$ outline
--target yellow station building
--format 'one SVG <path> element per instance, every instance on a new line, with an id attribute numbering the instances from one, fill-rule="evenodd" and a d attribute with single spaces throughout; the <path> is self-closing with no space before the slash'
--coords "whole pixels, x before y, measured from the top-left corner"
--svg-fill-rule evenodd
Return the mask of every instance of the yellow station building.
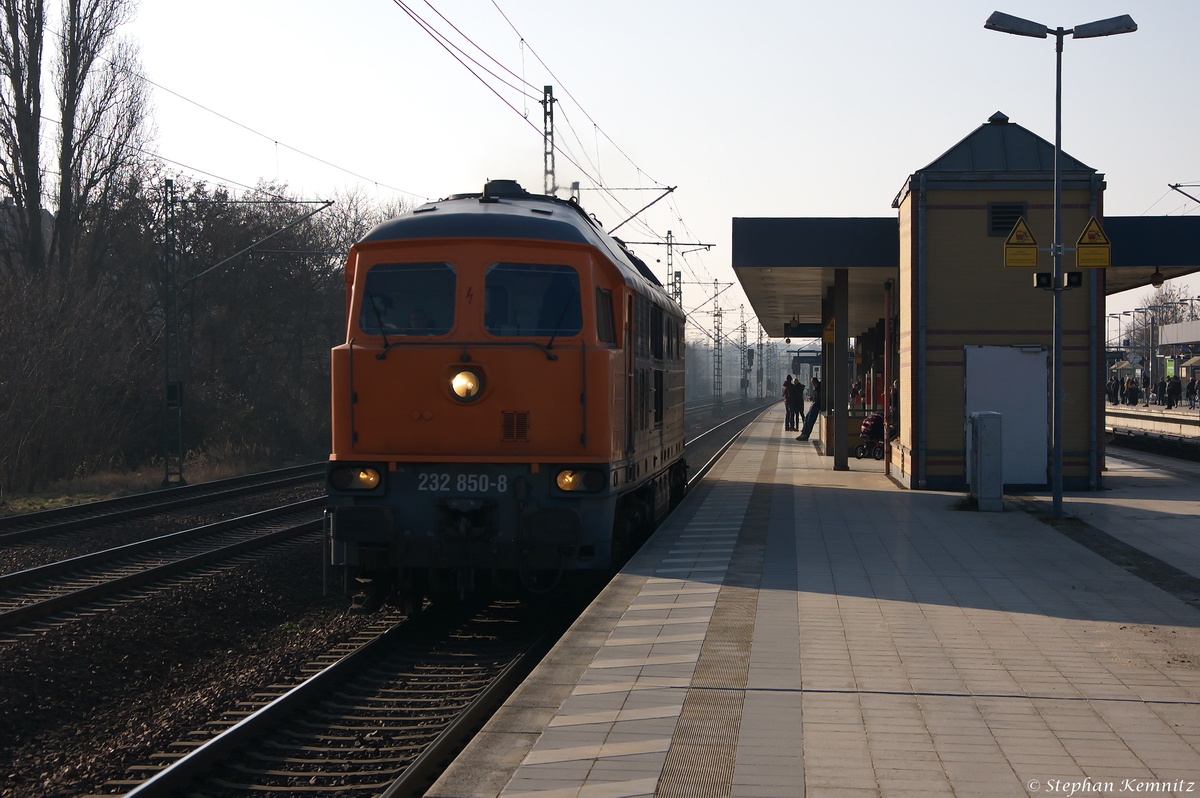
<path id="1" fill-rule="evenodd" d="M 1051 271 L 1054 211 L 1054 146 L 998 112 L 929 165 L 910 174 L 893 201 L 894 216 L 878 218 L 734 218 L 734 268 L 766 332 L 774 337 L 821 338 L 825 403 L 819 445 L 845 469 L 864 415 L 891 404 L 884 377 L 899 383 L 893 423 L 898 436 L 889 450 L 888 465 L 892 478 L 914 489 L 959 490 L 968 483 L 966 420 L 973 411 L 999 411 L 1003 417 L 1004 482 L 1009 489 L 1049 484 L 1052 367 L 1052 291 L 1034 288 L 1034 273 Z M 1078 274 L 1079 286 L 1063 292 L 1063 485 L 1068 490 L 1099 489 L 1104 465 L 1105 296 L 1200 270 L 1200 219 L 1189 217 L 1104 217 L 1104 174 L 1063 153 L 1063 271 Z M 1096 251 L 1084 249 L 1082 269 L 1074 246 L 1092 218 L 1112 245 L 1109 268 L 1085 267 Z M 1012 252 L 1026 255 L 1027 266 L 1005 266 L 1005 246 L 1021 218 L 1035 246 Z M 850 402 L 851 380 L 865 382 L 865 401 Z"/>

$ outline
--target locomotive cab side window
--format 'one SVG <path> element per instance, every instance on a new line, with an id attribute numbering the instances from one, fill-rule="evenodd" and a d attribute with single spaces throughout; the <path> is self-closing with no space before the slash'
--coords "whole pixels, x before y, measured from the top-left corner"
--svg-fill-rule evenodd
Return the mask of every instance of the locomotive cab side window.
<path id="1" fill-rule="evenodd" d="M 596 313 L 597 337 L 600 342 L 612 344 L 616 343 L 612 293 L 610 289 L 596 288 Z"/>
<path id="2" fill-rule="evenodd" d="M 488 267 L 485 280 L 485 328 L 489 334 L 500 336 L 523 336 L 558 337 L 576 335 L 582 330 L 582 311 L 579 273 L 571 266 L 515 263 L 495 263 Z"/>
<path id="3" fill-rule="evenodd" d="M 366 275 L 359 318 L 359 328 L 366 334 L 429 336 L 449 334 L 454 322 L 456 272 L 450 264 L 442 262 L 385 263 L 372 266 Z"/>

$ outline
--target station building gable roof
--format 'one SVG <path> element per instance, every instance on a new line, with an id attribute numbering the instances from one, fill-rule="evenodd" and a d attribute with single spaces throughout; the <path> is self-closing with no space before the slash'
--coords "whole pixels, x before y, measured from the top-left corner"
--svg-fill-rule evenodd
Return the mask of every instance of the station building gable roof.
<path id="1" fill-rule="evenodd" d="M 916 179 L 923 179 L 928 189 L 990 190 L 1003 189 L 1030 190 L 1047 190 L 1053 187 L 1054 163 L 1054 148 L 1052 144 L 1021 125 L 1013 123 L 1000 111 L 932 162 L 909 177 L 891 204 L 898 209 L 910 191 Z M 1103 189 L 1102 176 L 1093 168 L 1064 152 L 1062 164 L 1065 189 Z"/>
<path id="2" fill-rule="evenodd" d="M 1010 122 L 1008 117 L 998 111 L 990 119 L 917 173 L 954 172 L 1052 172 L 1054 168 L 1054 145 L 1020 125 Z M 1096 170 L 1063 152 L 1063 172 L 1076 171 L 1095 172 Z"/>

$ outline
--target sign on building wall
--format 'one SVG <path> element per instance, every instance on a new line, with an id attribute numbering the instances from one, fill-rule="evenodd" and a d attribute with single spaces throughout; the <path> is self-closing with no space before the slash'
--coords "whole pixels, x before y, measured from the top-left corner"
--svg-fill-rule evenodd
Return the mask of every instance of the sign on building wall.
<path id="1" fill-rule="evenodd" d="M 1109 240 L 1094 215 L 1089 221 L 1079 239 L 1076 246 L 1076 265 L 1080 268 L 1109 268 L 1111 257 L 1111 249 Z"/>
<path id="2" fill-rule="evenodd" d="M 1036 241 L 1023 217 L 1019 217 L 1004 244 L 1004 267 L 1036 268 L 1038 250 Z"/>

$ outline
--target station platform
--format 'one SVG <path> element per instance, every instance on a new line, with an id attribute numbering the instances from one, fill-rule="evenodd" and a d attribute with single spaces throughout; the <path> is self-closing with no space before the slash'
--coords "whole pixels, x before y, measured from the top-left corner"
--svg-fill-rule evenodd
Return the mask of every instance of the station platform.
<path id="1" fill-rule="evenodd" d="M 1182 438 L 1194 438 L 1200 435 L 1200 412 L 1195 408 L 1188 408 L 1186 404 L 1169 410 L 1162 406 L 1154 405 L 1106 405 L 1105 421 L 1108 429 L 1126 429 L 1147 433 L 1172 436 Z"/>
<path id="2" fill-rule="evenodd" d="M 1200 466 L 1134 452 L 1111 456 L 1105 492 L 1066 496 L 1067 520 L 1051 523 L 1042 516 L 1045 496 L 1007 500 L 1003 514 L 968 509 L 961 494 L 905 491 L 884 476 L 881 462 L 851 459 L 849 472 L 832 471 L 832 460 L 784 430 L 780 406 L 756 420 L 426 793 L 429 798 L 628 798 L 639 796 L 794 798 L 1152 794 L 1200 794 Z"/>

